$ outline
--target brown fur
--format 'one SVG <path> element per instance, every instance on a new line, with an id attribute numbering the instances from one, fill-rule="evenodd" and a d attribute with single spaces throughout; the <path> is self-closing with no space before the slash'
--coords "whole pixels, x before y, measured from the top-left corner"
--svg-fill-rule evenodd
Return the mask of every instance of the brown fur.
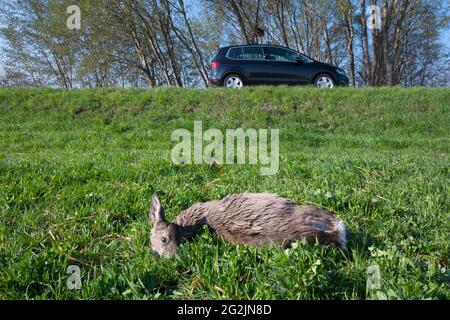
<path id="1" fill-rule="evenodd" d="M 162 213 L 159 220 L 153 218 L 154 226 L 152 233 L 152 248 L 162 255 L 173 255 L 182 238 L 190 238 L 194 236 L 197 229 L 206 224 L 217 234 L 227 241 L 252 246 L 268 245 L 272 243 L 283 246 L 287 246 L 299 239 L 303 238 L 310 242 L 317 241 L 322 244 L 330 244 L 345 248 L 345 227 L 341 221 L 325 210 L 310 206 L 297 205 L 290 200 L 270 193 L 246 193 L 226 196 L 223 200 L 198 203 L 180 213 L 173 223 L 167 223 Z M 172 243 L 161 243 L 157 237 L 164 234 L 165 238 L 170 237 Z M 151 207 L 158 206 L 159 200 L 155 195 Z"/>

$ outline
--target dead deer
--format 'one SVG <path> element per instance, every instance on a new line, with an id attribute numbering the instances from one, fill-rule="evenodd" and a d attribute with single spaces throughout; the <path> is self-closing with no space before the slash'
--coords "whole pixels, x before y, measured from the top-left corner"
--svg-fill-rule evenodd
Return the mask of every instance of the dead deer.
<path id="1" fill-rule="evenodd" d="M 152 249 L 159 255 L 169 257 L 173 256 L 183 239 L 191 239 L 199 228 L 205 224 L 218 235 L 228 242 L 252 246 L 268 245 L 272 243 L 285 247 L 302 238 L 311 243 L 317 241 L 321 244 L 329 244 L 346 249 L 346 228 L 344 222 L 326 211 L 313 206 L 297 205 L 290 200 L 271 193 L 244 193 L 235 195 L 229 195 L 221 200 L 195 204 L 178 215 L 174 222 L 170 223 L 166 221 L 161 203 L 157 195 L 153 195 L 149 214 L 153 225 L 150 238 Z"/>

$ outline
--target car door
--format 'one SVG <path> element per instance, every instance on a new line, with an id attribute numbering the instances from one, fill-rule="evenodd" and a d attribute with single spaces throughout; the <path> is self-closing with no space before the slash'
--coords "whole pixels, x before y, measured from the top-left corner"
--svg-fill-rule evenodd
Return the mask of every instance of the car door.
<path id="1" fill-rule="evenodd" d="M 264 47 L 265 57 L 268 62 L 269 60 L 269 69 L 270 71 L 268 77 L 270 77 L 272 82 L 276 84 L 303 84 L 308 83 L 307 74 L 307 65 L 304 63 L 299 63 L 295 60 L 301 57 L 296 52 L 284 48 L 276 47 L 271 47 Z"/>
<path id="2" fill-rule="evenodd" d="M 265 58 L 264 52 L 262 46 L 243 46 L 240 51 L 236 52 L 235 59 L 239 61 L 239 64 L 244 73 L 245 78 L 247 83 L 251 85 L 266 84 L 270 84 L 266 76 L 267 72 L 268 62 Z"/>

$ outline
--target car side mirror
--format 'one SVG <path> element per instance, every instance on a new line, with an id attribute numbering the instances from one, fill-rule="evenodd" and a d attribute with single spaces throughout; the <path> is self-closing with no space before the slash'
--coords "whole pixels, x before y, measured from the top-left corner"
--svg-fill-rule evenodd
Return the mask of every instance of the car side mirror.
<path id="1" fill-rule="evenodd" d="M 305 62 L 300 58 L 295 58 L 296 65 L 297 64 L 301 65 Z"/>

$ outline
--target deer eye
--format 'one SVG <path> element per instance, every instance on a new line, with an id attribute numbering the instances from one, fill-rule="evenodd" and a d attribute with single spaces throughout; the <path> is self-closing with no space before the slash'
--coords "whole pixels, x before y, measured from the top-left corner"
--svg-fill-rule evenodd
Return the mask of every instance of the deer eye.
<path id="1" fill-rule="evenodd" d="M 163 237 L 161 238 L 161 242 L 166 243 L 167 242 L 167 238 Z"/>

